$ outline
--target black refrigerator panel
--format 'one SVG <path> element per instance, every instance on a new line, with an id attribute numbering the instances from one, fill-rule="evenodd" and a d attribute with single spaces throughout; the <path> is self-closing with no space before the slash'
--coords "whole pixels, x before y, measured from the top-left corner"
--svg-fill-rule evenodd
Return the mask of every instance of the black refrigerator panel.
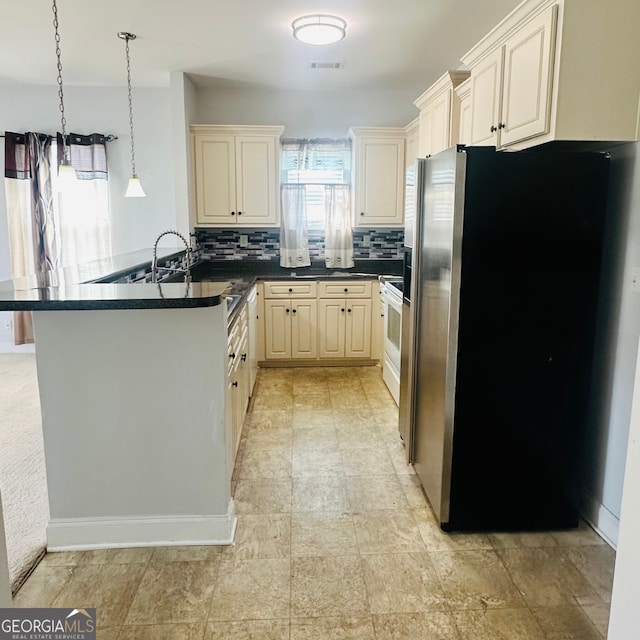
<path id="1" fill-rule="evenodd" d="M 609 167 L 608 159 L 604 154 L 541 152 L 497 153 L 484 149 L 469 148 L 456 154 L 465 157 L 464 189 L 457 189 L 455 198 L 463 196 L 464 204 L 453 208 L 451 274 L 444 283 L 446 269 L 436 264 L 443 251 L 433 251 L 431 282 L 439 285 L 427 293 L 441 302 L 437 305 L 422 302 L 426 323 L 443 333 L 446 313 L 446 347 L 425 347 L 446 363 L 432 384 L 442 384 L 440 410 L 445 424 L 441 465 L 443 472 L 440 513 L 442 527 L 449 530 L 529 530 L 570 527 L 577 525 L 592 364 Z"/>

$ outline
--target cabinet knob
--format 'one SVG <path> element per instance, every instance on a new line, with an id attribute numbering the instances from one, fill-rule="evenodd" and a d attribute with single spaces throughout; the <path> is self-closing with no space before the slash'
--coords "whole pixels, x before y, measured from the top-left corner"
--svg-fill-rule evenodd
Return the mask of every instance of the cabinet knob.
<path id="1" fill-rule="evenodd" d="M 238 386 L 238 381 L 234 381 L 232 384 L 232 386 L 237 388 Z"/>
<path id="2" fill-rule="evenodd" d="M 361 212 L 360 214 L 361 216 L 365 216 L 365 212 Z"/>
<path id="3" fill-rule="evenodd" d="M 239 211 L 237 213 L 238 216 L 242 215 L 242 213 L 243 212 Z"/>
<path id="4" fill-rule="evenodd" d="M 292 311 L 292 312 L 294 315 L 297 311 L 298 310 L 294 308 Z"/>
<path id="5" fill-rule="evenodd" d="M 236 356 L 235 351 L 233 354 L 232 352 L 229 356 L 230 359 L 235 359 Z"/>
<path id="6" fill-rule="evenodd" d="M 244 354 L 242 354 L 241 359 L 244 363 L 245 362 L 247 358 L 247 354 L 245 352 Z"/>
<path id="7" fill-rule="evenodd" d="M 344 314 L 345 310 L 344 308 L 343 308 L 341 308 L 341 312 L 343 312 Z"/>
<path id="8" fill-rule="evenodd" d="M 349 312 L 347 313 L 351 313 L 352 309 L 350 308 L 346 310 Z"/>
<path id="9" fill-rule="evenodd" d="M 499 129 L 493 125 L 492 124 L 490 130 L 492 133 L 497 131 Z"/>
<path id="10" fill-rule="evenodd" d="M 290 288 L 288 290 L 290 293 L 294 291 L 292 290 L 294 289 Z"/>
<path id="11" fill-rule="evenodd" d="M 504 123 L 499 123 L 498 128 L 498 129 L 502 129 L 506 128 L 506 124 Z"/>
<path id="12" fill-rule="evenodd" d="M 286 313 L 289 313 L 290 311 L 290 310 L 288 307 L 286 310 Z"/>
<path id="13" fill-rule="evenodd" d="M 231 213 L 232 216 L 236 214 L 235 213 L 233 210 Z"/>
<path id="14" fill-rule="evenodd" d="M 344 292 L 347 293 L 348 292 L 348 288 L 344 288 Z"/>

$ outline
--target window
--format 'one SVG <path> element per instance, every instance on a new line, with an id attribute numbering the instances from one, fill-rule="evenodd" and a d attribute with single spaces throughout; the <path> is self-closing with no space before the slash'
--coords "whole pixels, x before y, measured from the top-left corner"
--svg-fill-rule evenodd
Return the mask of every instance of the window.
<path id="1" fill-rule="evenodd" d="M 312 230 L 325 230 L 325 185 L 349 185 L 351 177 L 351 147 L 350 140 L 284 140 L 282 146 L 281 171 L 281 183 L 306 184 L 306 201 L 308 228 Z"/>

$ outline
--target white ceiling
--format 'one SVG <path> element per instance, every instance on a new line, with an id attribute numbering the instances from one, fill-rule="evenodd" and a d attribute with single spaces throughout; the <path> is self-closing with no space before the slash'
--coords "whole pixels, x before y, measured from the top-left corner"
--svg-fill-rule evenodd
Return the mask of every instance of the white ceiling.
<path id="1" fill-rule="evenodd" d="M 446 70 L 460 67 L 460 57 L 515 6 L 520 0 L 321 0 L 165 0 L 58 0 L 64 82 L 68 85 L 126 85 L 124 42 L 116 37 L 118 31 L 131 31 L 139 36 L 131 45 L 133 86 L 168 86 L 170 70 L 180 70 L 193 74 L 197 85 L 215 86 L 216 82 L 254 84 L 285 89 L 311 89 L 414 90 L 416 97 Z M 0 0 L 0 83 L 54 84 L 56 73 L 51 4 L 48 0 Z M 292 38 L 290 24 L 297 16 L 318 12 L 336 14 L 348 21 L 347 36 L 342 42 L 323 47 L 302 44 Z M 312 70 L 307 67 L 311 61 L 334 61 L 346 63 L 342 70 Z"/>

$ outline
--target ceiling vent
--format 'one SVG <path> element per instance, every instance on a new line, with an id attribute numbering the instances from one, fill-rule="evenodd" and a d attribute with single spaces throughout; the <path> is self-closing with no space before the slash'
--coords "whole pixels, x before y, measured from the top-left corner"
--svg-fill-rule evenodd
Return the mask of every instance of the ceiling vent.
<path id="1" fill-rule="evenodd" d="M 309 69 L 342 69 L 344 66 L 344 62 L 309 62 Z"/>

